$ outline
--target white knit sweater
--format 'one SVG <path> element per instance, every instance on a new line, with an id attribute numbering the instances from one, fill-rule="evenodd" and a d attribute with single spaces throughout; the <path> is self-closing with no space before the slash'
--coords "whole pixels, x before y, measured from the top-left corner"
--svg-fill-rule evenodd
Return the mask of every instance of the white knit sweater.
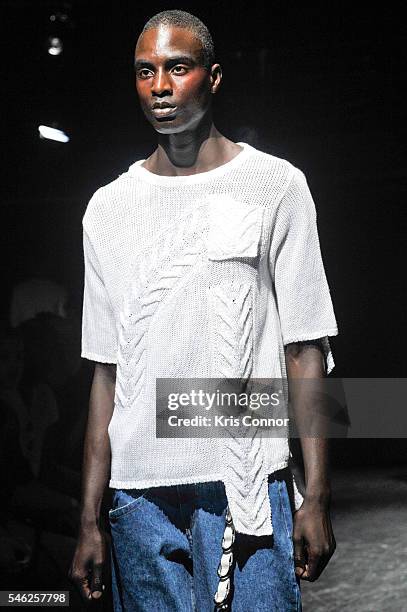
<path id="1" fill-rule="evenodd" d="M 303 173 L 287 161 L 265 153 L 245 143 L 238 143 L 243 149 L 233 160 L 212 170 L 194 175 L 170 177 L 154 174 L 141 166 L 143 159 L 136 162 L 113 182 L 98 189 L 91 199 L 83 219 L 85 271 L 82 341 L 82 356 L 95 361 L 118 364 L 114 412 L 108 428 L 112 452 L 110 488 L 138 488 L 223 480 L 236 531 L 254 535 L 272 534 L 271 510 L 268 495 L 267 475 L 288 465 L 289 451 L 287 438 L 256 438 L 253 442 L 211 438 L 155 438 L 155 377 L 232 377 L 285 378 L 284 344 L 297 341 L 324 337 L 327 374 L 335 367 L 328 338 L 338 331 L 320 250 L 315 206 Z M 304 500 L 294 484 L 296 509 Z"/>

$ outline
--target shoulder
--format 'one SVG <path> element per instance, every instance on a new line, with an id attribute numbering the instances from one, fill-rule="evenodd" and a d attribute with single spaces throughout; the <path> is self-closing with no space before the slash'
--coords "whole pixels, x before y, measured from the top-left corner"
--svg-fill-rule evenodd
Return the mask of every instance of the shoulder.
<path id="1" fill-rule="evenodd" d="M 306 179 L 302 170 L 297 167 L 287 159 L 256 149 L 249 159 L 250 169 L 253 176 L 257 183 L 263 185 L 266 190 L 274 194 L 274 198 L 277 202 L 282 199 L 287 192 L 296 185 L 306 183 Z"/>
<path id="2" fill-rule="evenodd" d="M 308 184 L 307 179 L 303 171 L 291 164 L 291 172 L 290 177 L 283 194 L 277 206 L 278 215 L 294 223 L 303 222 L 309 223 L 316 218 L 316 207 L 310 190 Z"/>
<path id="3" fill-rule="evenodd" d="M 86 207 L 82 220 L 83 228 L 90 234 L 94 231 L 102 230 L 104 226 L 111 224 L 116 224 L 118 220 L 122 217 L 123 209 L 128 205 L 129 201 L 134 201 L 134 197 L 137 189 L 135 180 L 130 177 L 129 172 L 125 172 L 112 181 L 98 188 L 91 197 Z"/>
<path id="4" fill-rule="evenodd" d="M 267 195 L 267 199 L 276 215 L 287 223 L 295 222 L 299 219 L 310 221 L 316 217 L 316 209 L 304 171 L 289 160 L 256 149 L 249 159 L 253 176 L 253 188 L 262 189 Z"/>

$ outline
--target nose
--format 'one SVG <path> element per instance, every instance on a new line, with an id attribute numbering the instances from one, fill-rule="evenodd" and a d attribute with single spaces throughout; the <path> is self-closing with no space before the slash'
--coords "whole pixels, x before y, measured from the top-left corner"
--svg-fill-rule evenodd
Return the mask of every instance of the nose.
<path id="1" fill-rule="evenodd" d="M 167 95 L 172 95 L 172 87 L 171 82 L 165 70 L 159 69 L 156 73 L 152 81 L 151 90 L 152 95 L 160 96 Z"/>

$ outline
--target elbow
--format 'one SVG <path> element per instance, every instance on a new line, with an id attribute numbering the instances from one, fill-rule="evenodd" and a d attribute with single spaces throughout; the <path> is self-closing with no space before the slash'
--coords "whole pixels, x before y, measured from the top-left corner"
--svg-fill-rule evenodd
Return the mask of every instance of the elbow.
<path id="1" fill-rule="evenodd" d="M 296 342 L 285 345 L 285 352 L 287 372 L 288 376 L 293 376 L 298 378 L 302 377 L 307 378 L 311 376 L 316 377 L 326 376 L 324 349 L 322 343 L 319 339 L 317 340 Z"/>

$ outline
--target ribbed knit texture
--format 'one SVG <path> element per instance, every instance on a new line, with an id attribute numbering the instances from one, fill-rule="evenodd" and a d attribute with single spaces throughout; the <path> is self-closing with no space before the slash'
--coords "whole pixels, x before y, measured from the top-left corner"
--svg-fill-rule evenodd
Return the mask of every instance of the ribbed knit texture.
<path id="1" fill-rule="evenodd" d="M 126 172 L 94 194 L 83 217 L 85 272 L 82 339 L 82 356 L 95 361 L 118 364 L 114 412 L 108 429 L 112 452 L 110 488 L 138 488 L 218 480 L 223 480 L 236 531 L 254 535 L 272 534 L 271 511 L 267 491 L 267 475 L 288 465 L 289 451 L 287 439 L 248 433 L 244 439 L 232 434 L 224 438 L 155 439 L 155 377 L 282 378 L 286 376 L 284 345 L 295 341 L 324 338 L 327 373 L 335 366 L 328 337 L 338 334 L 338 330 L 319 245 L 315 206 L 303 173 L 288 162 L 239 142 L 243 150 L 231 161 L 208 172 L 187 176 L 169 177 L 153 174 L 136 161 Z M 294 483 L 296 509 L 304 501 Z"/>

